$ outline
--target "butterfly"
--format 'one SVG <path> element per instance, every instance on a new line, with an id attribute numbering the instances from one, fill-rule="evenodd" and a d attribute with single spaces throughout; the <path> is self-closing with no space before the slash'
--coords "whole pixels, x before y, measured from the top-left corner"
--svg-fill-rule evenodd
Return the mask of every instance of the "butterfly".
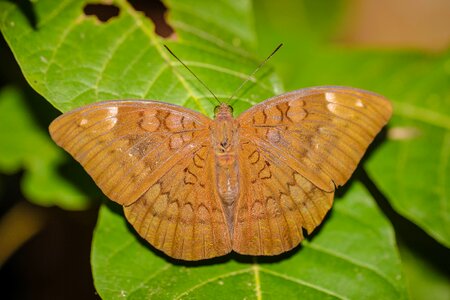
<path id="1" fill-rule="evenodd" d="M 231 106 L 223 102 L 216 107 L 214 120 L 188 108 L 161 102 L 144 100 L 99 102 L 79 108 L 64 114 L 53 121 L 49 128 L 53 140 L 68 152 L 81 164 L 107 197 L 123 206 L 125 216 L 139 234 L 152 245 L 173 258 L 185 260 L 200 260 L 224 255 L 233 251 L 247 255 L 277 255 L 296 247 L 304 238 L 304 229 L 309 234 L 320 224 L 332 205 L 335 190 L 349 179 L 370 143 L 390 118 L 392 111 L 391 105 L 387 99 L 371 92 L 347 87 L 325 86 L 302 89 L 276 96 L 255 105 L 234 119 Z"/>

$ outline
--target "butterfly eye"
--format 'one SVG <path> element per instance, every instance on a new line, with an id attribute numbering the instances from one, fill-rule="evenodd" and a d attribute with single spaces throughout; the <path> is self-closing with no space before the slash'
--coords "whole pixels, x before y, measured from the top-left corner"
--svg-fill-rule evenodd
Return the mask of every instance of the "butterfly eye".
<path id="1" fill-rule="evenodd" d="M 219 111 L 219 106 L 215 106 L 214 111 L 214 116 L 216 116 Z"/>

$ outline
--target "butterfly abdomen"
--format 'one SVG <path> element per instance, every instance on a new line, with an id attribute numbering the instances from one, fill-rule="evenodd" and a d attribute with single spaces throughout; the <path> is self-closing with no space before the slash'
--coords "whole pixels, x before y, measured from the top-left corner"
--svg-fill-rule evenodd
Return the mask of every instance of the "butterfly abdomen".
<path id="1" fill-rule="evenodd" d="M 237 153 L 238 145 L 238 136 L 237 127 L 230 108 L 224 104 L 219 106 L 214 122 L 211 129 L 211 141 L 213 148 L 216 179 L 216 184 L 217 192 L 222 203 L 230 232 L 232 233 L 234 205 L 238 198 L 240 193 L 239 184 L 239 170 Z"/>

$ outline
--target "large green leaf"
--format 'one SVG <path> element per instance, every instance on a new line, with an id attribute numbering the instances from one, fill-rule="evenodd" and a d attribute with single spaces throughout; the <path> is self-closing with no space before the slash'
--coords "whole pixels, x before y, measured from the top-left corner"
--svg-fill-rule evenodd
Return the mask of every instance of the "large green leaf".
<path id="1" fill-rule="evenodd" d="M 450 248 L 450 191 L 448 187 L 450 180 L 450 92 L 447 85 L 450 80 L 450 72 L 444 68 L 450 59 L 450 51 L 448 55 L 438 58 L 422 58 L 402 66 L 402 74 L 396 73 L 401 86 L 390 90 L 394 105 L 394 114 L 388 133 L 389 142 L 382 145 L 368 163 L 369 170 L 382 191 L 384 191 L 395 209 L 412 220 L 440 242 Z"/>
<path id="2" fill-rule="evenodd" d="M 203 78 L 219 98 L 226 99 L 257 64 L 247 50 L 255 43 L 251 30 L 249 14 L 251 8 L 248 0 L 233 4 L 225 1 L 205 9 L 206 1 L 174 1 L 169 3 L 171 9 L 170 20 L 176 29 L 177 41 L 164 40 L 155 34 L 153 23 L 124 0 L 113 1 L 120 10 L 119 15 L 104 23 L 99 22 L 96 17 L 84 15 L 83 8 L 89 1 L 56 1 L 45 0 L 34 3 L 32 7 L 37 19 L 34 30 L 30 25 L 30 21 L 15 4 L 0 1 L 0 27 L 30 85 L 60 110 L 65 111 L 99 100 L 133 98 L 161 100 L 190 107 L 209 115 L 213 112 L 214 101 L 205 90 L 163 47 L 163 43 L 168 44 L 199 77 Z M 263 72 L 257 80 L 253 78 L 253 83 L 236 105 L 238 111 L 274 94 L 274 86 L 271 81 L 276 80 L 270 72 Z M 215 13 L 220 14 L 221 18 L 214 18 Z M 230 17 L 234 17 L 233 22 L 228 22 Z"/>
<path id="3" fill-rule="evenodd" d="M 15 173 L 24 168 L 22 183 L 23 193 L 29 200 L 37 204 L 45 206 L 57 205 L 66 209 L 83 209 L 89 205 L 88 196 L 82 193 L 74 184 L 63 177 L 59 171 L 60 166 L 67 161 L 67 156 L 51 141 L 46 132 L 42 130 L 26 103 L 23 95 L 17 87 L 6 87 L 0 91 L 0 135 L 2 139 L 0 146 L 0 170 L 8 174 Z"/>
<path id="4" fill-rule="evenodd" d="M 304 241 L 298 251 L 282 257 L 250 259 L 238 256 L 230 256 L 222 260 L 215 260 L 216 264 L 176 264 L 152 250 L 146 243 L 129 232 L 134 231 L 126 222 L 119 207 L 111 205 L 102 207 L 99 218 L 99 223 L 94 236 L 92 263 L 96 287 L 100 295 L 106 299 L 119 299 L 125 297 L 131 299 L 323 299 L 400 299 L 406 298 L 395 241 L 392 229 L 362 185 L 354 184 L 342 200 L 337 201 L 330 216 L 318 234 L 309 241 Z"/>
<path id="5" fill-rule="evenodd" d="M 82 12 L 86 2 L 41 0 L 32 4 L 36 17 L 36 29 L 19 8 L 9 2 L 0 2 L 0 27 L 28 82 L 51 103 L 63 111 L 99 100 L 133 98 L 159 99 L 172 103 L 184 105 L 211 115 L 214 102 L 201 85 L 164 50 L 162 44 L 167 43 L 221 99 L 226 99 L 259 62 L 250 54 L 256 41 L 252 26 L 252 8 L 249 1 L 222 1 L 212 4 L 208 1 L 169 1 L 169 22 L 175 29 L 177 41 L 164 40 L 154 34 L 152 22 L 125 1 L 113 1 L 120 10 L 120 15 L 103 24 L 93 16 L 86 17 Z M 92 262 L 96 287 L 105 299 L 125 297 L 138 298 L 183 296 L 190 297 L 201 295 L 205 298 L 221 295 L 225 298 L 245 296 L 264 297 L 290 297 L 358 298 L 369 295 L 385 298 L 405 298 L 399 263 L 391 229 L 362 187 L 354 186 L 347 196 L 339 202 L 330 218 L 310 242 L 305 242 L 297 252 L 271 259 L 262 259 L 249 263 L 243 258 L 213 261 L 217 264 L 200 263 L 195 267 L 188 267 L 160 256 L 139 240 L 113 205 L 103 207 L 94 240 Z M 267 66 L 240 94 L 234 109 L 239 112 L 253 104 L 280 92 L 277 78 Z"/>
<path id="6" fill-rule="evenodd" d="M 330 43 L 329 39 L 318 37 L 329 37 L 329 32 L 336 31 L 340 26 L 328 22 L 329 18 L 338 20 L 338 9 L 327 10 L 310 9 L 313 1 L 308 0 L 293 2 L 282 0 L 292 6 L 280 5 L 280 2 L 263 1 L 258 10 L 259 35 L 265 48 L 275 44 L 281 39 L 286 43 L 285 49 L 276 60 L 287 89 L 297 89 L 306 86 L 332 84 L 352 86 L 372 90 L 392 99 L 394 110 L 394 115 L 388 129 L 388 142 L 382 144 L 367 161 L 368 172 L 396 210 L 420 226 L 438 241 L 450 247 L 450 191 L 448 187 L 450 179 L 450 91 L 448 87 L 450 80 L 450 51 L 438 55 L 408 51 L 402 51 L 348 48 Z M 335 5 L 344 1 L 321 1 L 322 5 Z M 301 14 L 305 18 L 298 18 L 297 14 Z M 290 25 L 281 27 L 280 23 Z M 296 14 L 288 13 L 296 10 Z"/>

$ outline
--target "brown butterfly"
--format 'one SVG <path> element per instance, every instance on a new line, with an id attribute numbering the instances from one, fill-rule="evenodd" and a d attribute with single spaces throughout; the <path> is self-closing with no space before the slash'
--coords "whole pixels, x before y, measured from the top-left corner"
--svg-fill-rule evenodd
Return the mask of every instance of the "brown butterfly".
<path id="1" fill-rule="evenodd" d="M 249 255 L 275 255 L 292 249 L 302 241 L 304 228 L 309 234 L 320 224 L 332 204 L 335 189 L 347 181 L 374 137 L 388 121 L 392 112 L 391 104 L 383 97 L 370 92 L 347 87 L 325 86 L 298 90 L 271 98 L 249 109 L 235 119 L 232 114 L 232 108 L 224 103 L 217 106 L 214 120 L 187 108 L 155 101 L 111 101 L 95 103 L 64 114 L 50 124 L 50 132 L 53 140 L 71 154 L 86 170 L 105 194 L 112 200 L 123 205 L 126 217 L 140 235 L 155 247 L 172 257 L 185 260 L 199 260 L 224 255 L 232 251 Z"/>

